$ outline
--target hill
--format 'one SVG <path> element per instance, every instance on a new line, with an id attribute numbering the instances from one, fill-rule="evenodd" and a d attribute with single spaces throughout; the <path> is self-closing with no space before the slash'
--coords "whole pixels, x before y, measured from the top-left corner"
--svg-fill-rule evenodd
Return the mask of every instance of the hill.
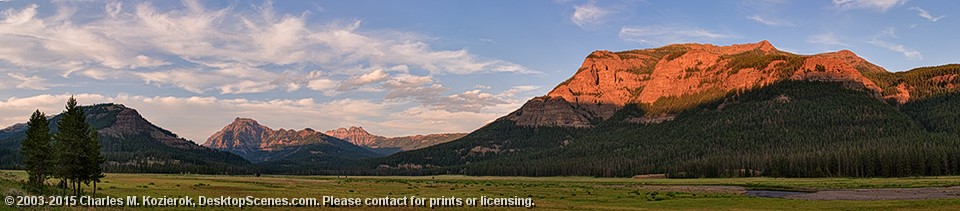
<path id="1" fill-rule="evenodd" d="M 232 174 L 249 172 L 250 163 L 240 157 L 230 153 L 222 152 L 198 145 L 188 140 L 179 137 L 175 134 L 151 123 L 145 119 L 135 110 L 119 104 L 99 104 L 91 106 L 82 106 L 88 123 L 97 129 L 102 148 L 102 153 L 106 159 L 103 171 L 110 172 L 155 173 L 179 173 Z M 22 163 L 22 157 L 19 152 L 20 144 L 25 138 L 26 124 L 22 123 L 0 130 L 0 168 L 18 168 Z M 60 114 L 50 118 L 51 133 L 57 131 L 55 122 L 59 120 Z"/>

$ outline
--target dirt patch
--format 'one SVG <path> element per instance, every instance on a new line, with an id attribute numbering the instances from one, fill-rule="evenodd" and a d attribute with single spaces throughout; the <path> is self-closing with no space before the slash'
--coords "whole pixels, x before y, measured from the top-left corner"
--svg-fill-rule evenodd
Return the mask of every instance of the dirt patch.
<path id="1" fill-rule="evenodd" d="M 704 193 L 727 194 L 732 194 L 741 195 L 745 194 L 746 190 L 745 188 L 737 186 L 687 186 L 665 185 L 643 185 L 637 187 L 640 189 L 645 190 L 667 192 L 683 192 Z"/>
<path id="2" fill-rule="evenodd" d="M 759 197 L 807 200 L 853 200 L 860 201 L 883 200 L 913 200 L 936 199 L 960 199 L 960 186 L 946 187 L 906 188 L 851 189 L 823 190 L 813 192 L 791 191 L 755 190 L 747 190 L 746 188 L 738 186 L 694 186 L 672 185 L 642 185 L 637 187 L 642 190 L 669 192 L 705 193 L 742 195 Z"/>
<path id="3" fill-rule="evenodd" d="M 921 188 L 893 188 L 871 189 L 828 190 L 818 191 L 819 192 L 792 195 L 786 196 L 783 198 L 810 200 L 906 200 L 931 199 L 960 198 L 960 186 L 953 187 Z"/>
<path id="4" fill-rule="evenodd" d="M 664 174 L 645 174 L 641 175 L 636 175 L 630 178 L 635 179 L 661 179 L 666 178 L 666 175 Z"/>

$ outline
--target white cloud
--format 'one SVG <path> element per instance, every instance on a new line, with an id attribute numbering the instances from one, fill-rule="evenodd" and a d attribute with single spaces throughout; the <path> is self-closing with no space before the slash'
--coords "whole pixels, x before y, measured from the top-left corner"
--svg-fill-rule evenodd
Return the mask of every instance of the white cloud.
<path id="1" fill-rule="evenodd" d="M 606 9 L 597 6 L 592 2 L 586 4 L 580 5 L 575 5 L 573 14 L 570 18 L 573 23 L 582 28 L 587 27 L 602 22 L 604 17 L 611 13 Z"/>
<path id="2" fill-rule="evenodd" d="M 345 81 L 341 82 L 338 88 L 338 91 L 343 91 L 356 89 L 359 87 L 378 82 L 383 81 L 390 75 L 381 68 L 378 68 L 370 72 L 357 76 L 351 78 Z"/>
<path id="3" fill-rule="evenodd" d="M 619 37 L 624 40 L 634 42 L 657 46 L 676 43 L 699 42 L 703 42 L 733 37 L 732 35 L 717 33 L 709 31 L 704 29 L 698 28 L 671 26 L 623 26 L 619 33 Z"/>
<path id="4" fill-rule="evenodd" d="M 46 79 L 36 75 L 28 76 L 24 75 L 20 73 L 9 73 L 7 75 L 16 80 L 21 81 L 14 87 L 24 89 L 45 90 L 49 89 L 49 85 Z"/>
<path id="5" fill-rule="evenodd" d="M 748 16 L 747 18 L 749 19 L 765 25 L 772 26 L 792 26 L 794 25 L 790 22 L 783 20 L 774 19 L 770 19 L 764 18 L 758 15 L 753 15 L 755 16 Z"/>
<path id="6" fill-rule="evenodd" d="M 918 60 L 922 60 L 922 54 L 916 50 L 910 49 L 901 44 L 889 43 L 885 41 L 877 39 L 873 39 L 866 41 L 867 43 L 893 51 L 903 54 L 907 58 Z"/>
<path id="7" fill-rule="evenodd" d="M 508 90 L 502 93 L 502 95 L 509 96 L 513 96 L 520 93 L 533 91 L 535 90 L 539 90 L 541 86 L 526 85 L 522 85 L 524 86 L 515 86 Z"/>
<path id="8" fill-rule="evenodd" d="M 849 47 L 849 45 L 841 41 L 834 33 L 830 32 L 826 32 L 824 33 L 818 34 L 808 37 L 807 42 L 809 43 L 825 45 L 836 45 Z"/>
<path id="9" fill-rule="evenodd" d="M 887 41 L 882 40 L 885 38 L 898 38 L 895 32 L 895 28 L 890 27 L 882 31 L 870 39 L 866 40 L 867 43 L 893 51 L 897 52 L 902 54 L 909 59 L 922 60 L 922 54 L 916 50 L 910 49 L 901 44 L 892 43 Z"/>
<path id="10" fill-rule="evenodd" d="M 200 70 L 182 69 L 175 69 L 173 70 L 146 72 L 137 72 L 132 74 L 142 79 L 147 84 L 152 84 L 157 86 L 172 85 L 194 93 L 202 93 L 209 89 L 213 85 L 226 82 L 226 79 Z"/>
<path id="11" fill-rule="evenodd" d="M 934 17 L 933 15 L 932 15 L 926 10 L 919 7 L 912 7 L 911 10 L 914 10 L 918 12 L 918 16 L 922 17 L 922 18 L 926 19 L 931 22 L 935 22 L 945 17 L 944 15 Z"/>
<path id="12" fill-rule="evenodd" d="M 884 12 L 893 7 L 903 5 L 907 0 L 832 0 L 835 7 L 843 10 L 854 9 L 874 9 L 879 11 Z"/>
<path id="13" fill-rule="evenodd" d="M 261 93 L 270 91 L 276 89 L 278 85 L 267 82 L 266 83 L 247 80 L 245 80 L 235 84 L 230 84 L 220 87 L 221 94 L 238 94 L 257 93 Z"/>
<path id="14" fill-rule="evenodd" d="M 309 11 L 298 14 L 276 14 L 270 2 L 250 10 L 233 7 L 210 9 L 195 1 L 184 1 L 183 6 L 172 10 L 160 9 L 146 2 L 127 5 L 120 2 L 107 3 L 96 11 L 97 7 L 80 7 L 67 3 L 56 3 L 56 14 L 45 16 L 39 15 L 37 3 L 21 8 L 8 8 L 0 16 L 0 54 L 0 60 L 19 67 L 55 72 L 67 78 L 74 72 L 87 70 L 85 76 L 100 80 L 114 79 L 141 80 L 150 84 L 170 85 L 199 93 L 215 89 L 225 94 L 273 91 L 276 87 L 285 87 L 287 91 L 296 90 L 304 84 L 276 84 L 276 80 L 289 80 L 280 72 L 284 67 L 321 66 L 329 70 L 348 69 L 355 66 L 385 67 L 406 72 L 412 69 L 421 69 L 436 74 L 469 74 L 487 72 L 536 73 L 526 67 L 507 61 L 477 56 L 464 49 L 435 49 L 426 42 L 432 39 L 407 32 L 390 31 L 364 32 L 360 30 L 361 21 L 318 23 L 309 21 Z M 167 77 L 173 75 L 182 75 L 184 69 L 203 76 L 203 80 Z M 336 74 L 349 78 L 363 73 L 342 71 Z M 265 85 L 255 89 L 239 90 L 254 83 Z M 111 78 L 102 73 L 113 73 Z"/>
<path id="15" fill-rule="evenodd" d="M 337 82 L 333 80 L 324 78 L 317 78 L 319 79 L 314 79 L 310 80 L 306 86 L 312 90 L 319 91 L 323 92 L 326 95 L 330 96 L 335 95 L 335 90 L 334 90 L 337 86 Z"/>

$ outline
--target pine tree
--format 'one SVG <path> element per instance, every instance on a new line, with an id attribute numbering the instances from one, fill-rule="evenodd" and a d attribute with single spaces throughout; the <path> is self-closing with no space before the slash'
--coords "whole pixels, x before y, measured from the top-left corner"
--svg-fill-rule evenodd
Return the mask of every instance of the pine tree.
<path id="1" fill-rule="evenodd" d="M 29 184 L 36 188 L 42 188 L 45 180 L 51 175 L 53 169 L 53 156 L 51 156 L 52 149 L 51 142 L 52 138 L 49 129 L 49 123 L 44 114 L 37 109 L 32 115 L 28 123 L 27 138 L 22 143 L 21 153 L 24 157 L 24 162 L 26 170 L 29 175 Z"/>
<path id="2" fill-rule="evenodd" d="M 57 175 L 64 180 L 69 182 L 74 189 L 75 195 L 79 196 L 81 192 L 80 184 L 90 179 L 90 172 L 86 169 L 92 160 L 88 152 L 90 148 L 90 127 L 86 122 L 83 110 L 77 106 L 76 98 L 72 97 L 67 102 L 66 108 L 57 124 L 58 130 L 54 137 L 56 145 L 58 170 Z"/>
<path id="3" fill-rule="evenodd" d="M 85 148 L 85 152 L 87 160 L 85 162 L 85 182 L 93 182 L 93 194 L 96 195 L 96 185 L 104 176 L 102 173 L 102 168 L 101 164 L 105 162 L 105 158 L 101 154 L 101 145 L 95 129 L 91 129 L 87 139 L 87 143 Z"/>

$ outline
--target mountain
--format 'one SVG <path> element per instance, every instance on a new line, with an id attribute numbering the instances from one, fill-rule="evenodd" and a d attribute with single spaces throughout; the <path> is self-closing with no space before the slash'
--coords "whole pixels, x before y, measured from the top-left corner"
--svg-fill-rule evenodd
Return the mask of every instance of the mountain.
<path id="1" fill-rule="evenodd" d="M 82 106 L 88 122 L 93 128 L 97 129 L 102 148 L 102 153 L 106 159 L 104 170 L 108 172 L 161 173 L 205 173 L 212 174 L 235 173 L 247 173 L 246 168 L 251 164 L 242 158 L 233 154 L 222 152 L 198 145 L 191 141 L 179 137 L 175 134 L 151 123 L 145 119 L 134 109 L 118 104 L 99 104 L 91 106 Z M 20 144 L 25 138 L 26 124 L 22 123 L 0 130 L 0 164 L 3 168 L 15 168 L 22 164 L 22 158 L 19 152 Z M 57 115 L 50 118 L 51 132 L 57 132 L 56 123 L 61 115 Z"/>
<path id="2" fill-rule="evenodd" d="M 655 121 L 669 117 L 658 114 L 677 112 L 711 100 L 716 100 L 731 92 L 761 87 L 784 80 L 830 81 L 880 94 L 883 90 L 860 71 L 886 71 L 882 68 L 867 62 L 850 51 L 843 51 L 805 56 L 779 51 L 766 40 L 758 43 L 727 46 L 692 44 L 671 45 L 655 49 L 636 50 L 620 52 L 596 51 L 587 56 L 581 67 L 574 76 L 558 85 L 544 97 L 534 98 L 519 110 L 504 118 L 526 126 L 551 126 L 592 127 L 595 122 L 605 120 L 626 104 L 644 104 L 651 105 L 649 109 L 654 114 L 636 121 Z"/>
<path id="3" fill-rule="evenodd" d="M 749 176 L 798 177 L 854 177 L 948 175 L 960 173 L 960 121 L 960 65 L 945 65 L 892 73 L 861 58 L 849 50 L 811 55 L 798 55 L 778 50 L 766 41 L 756 43 L 725 46 L 705 44 L 678 44 L 657 48 L 617 52 L 596 51 L 587 56 L 575 74 L 545 95 L 530 100 L 517 110 L 454 141 L 368 160 L 361 164 L 370 169 L 367 174 L 452 174 L 544 176 L 572 175 L 593 176 L 630 176 L 640 174 L 665 174 L 671 177 L 726 177 Z"/>
<path id="4" fill-rule="evenodd" d="M 324 132 L 325 134 L 345 140 L 359 146 L 365 147 L 381 154 L 387 155 L 402 151 L 407 151 L 427 147 L 438 144 L 447 142 L 458 139 L 466 135 L 465 133 L 449 133 L 391 137 L 389 138 L 382 136 L 370 134 L 361 127 L 354 126 L 349 128 L 340 128 Z"/>
<path id="5" fill-rule="evenodd" d="M 356 145 L 361 146 L 370 147 L 376 145 L 387 137 L 385 137 L 371 134 L 365 130 L 361 127 L 353 126 L 349 128 L 340 128 L 332 130 L 329 130 L 324 133 L 330 136 L 335 137 L 347 141 Z"/>
<path id="6" fill-rule="evenodd" d="M 204 146 L 237 154 L 254 163 L 259 163 L 289 159 L 293 155 L 305 152 L 310 157 L 320 157 L 336 159 L 351 159 L 375 157 L 380 155 L 373 152 L 345 141 L 308 128 L 299 131 L 283 129 L 274 130 L 266 126 L 260 125 L 257 121 L 247 118 L 235 118 L 233 122 L 229 124 L 208 138 Z"/>

